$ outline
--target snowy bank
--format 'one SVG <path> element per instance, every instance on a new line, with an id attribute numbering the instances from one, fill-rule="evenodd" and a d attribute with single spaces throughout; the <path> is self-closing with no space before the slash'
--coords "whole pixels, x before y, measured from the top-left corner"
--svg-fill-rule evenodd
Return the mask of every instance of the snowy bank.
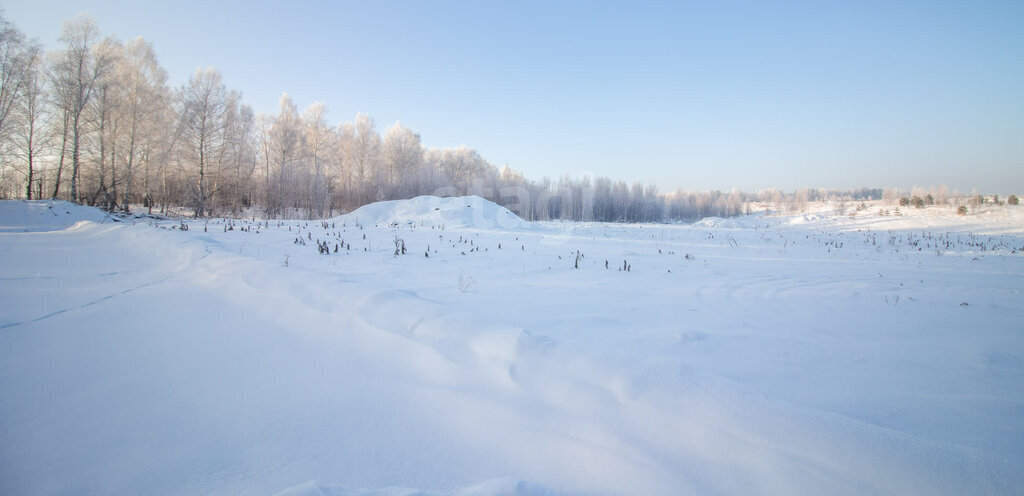
<path id="1" fill-rule="evenodd" d="M 95 208 L 81 206 L 70 202 L 54 200 L 26 201 L 20 199 L 10 201 L 0 201 L 0 232 L 39 232 L 61 230 L 68 228 L 79 222 L 90 222 L 101 223 L 107 221 L 120 221 L 116 218 L 111 218 L 107 213 Z"/>

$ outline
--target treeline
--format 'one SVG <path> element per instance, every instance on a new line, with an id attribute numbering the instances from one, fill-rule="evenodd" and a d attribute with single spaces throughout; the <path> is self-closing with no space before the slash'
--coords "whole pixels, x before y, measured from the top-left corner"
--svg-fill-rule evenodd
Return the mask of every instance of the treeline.
<path id="1" fill-rule="evenodd" d="M 37 44 L 0 16 L 0 198 L 60 198 L 113 210 L 141 204 L 151 209 L 188 208 L 195 216 L 258 214 L 270 217 L 321 218 L 344 212 L 374 201 L 409 198 L 424 194 L 443 196 L 475 194 L 502 204 L 528 220 L 567 219 L 589 221 L 651 222 L 743 214 L 749 201 L 766 201 L 788 206 L 829 196 L 860 200 L 881 198 L 882 190 L 835 191 L 804 190 L 788 194 L 773 190 L 756 194 L 678 191 L 662 195 L 655 186 L 591 177 L 531 180 L 507 166 L 498 169 L 470 147 L 424 148 L 418 134 L 396 122 L 381 135 L 372 117 L 362 113 L 339 125 L 328 124 L 326 106 L 317 102 L 300 111 L 287 95 L 282 96 L 277 115 L 256 114 L 237 91 L 227 88 L 216 68 L 197 70 L 183 86 L 172 87 L 150 44 L 141 38 L 125 42 L 101 35 L 94 21 L 86 16 L 65 23 L 60 40 L 63 47 L 45 55 Z"/>

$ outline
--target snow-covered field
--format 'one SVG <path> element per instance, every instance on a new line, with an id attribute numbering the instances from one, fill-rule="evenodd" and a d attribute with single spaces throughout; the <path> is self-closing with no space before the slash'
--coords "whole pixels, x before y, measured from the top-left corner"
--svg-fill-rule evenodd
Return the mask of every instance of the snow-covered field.
<path id="1" fill-rule="evenodd" d="M 96 210 L 60 202 L 0 202 L 0 494 L 277 494 L 300 495 L 521 494 L 1020 494 L 1024 476 L 1024 209 L 1006 205 L 960 218 L 950 208 L 906 209 L 904 217 L 879 216 L 875 205 L 853 217 L 824 204 L 800 215 L 708 219 L 693 225 L 531 224 L 480 198 L 421 199 L 376 204 L 328 221 L 187 221 L 110 217 Z"/>

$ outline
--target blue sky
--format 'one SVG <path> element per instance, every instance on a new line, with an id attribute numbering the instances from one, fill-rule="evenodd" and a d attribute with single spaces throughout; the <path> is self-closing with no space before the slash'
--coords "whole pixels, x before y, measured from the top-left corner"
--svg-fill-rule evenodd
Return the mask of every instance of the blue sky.
<path id="1" fill-rule="evenodd" d="M 469 145 L 497 166 L 507 164 L 533 177 L 592 174 L 659 184 L 660 190 L 699 189 L 836 188 L 945 185 L 963 191 L 1024 194 L 1024 2 L 946 1 L 769 2 L 358 2 L 162 2 L 34 0 L 2 3 L 8 19 L 50 48 L 57 48 L 61 23 L 83 11 L 93 16 L 103 33 L 126 39 L 141 36 L 152 42 L 175 87 L 183 83 L 198 66 L 216 66 L 256 111 L 275 112 L 280 94 L 287 91 L 300 107 L 323 100 L 334 123 L 351 120 L 357 111 L 374 115 L 381 133 L 396 120 L 417 131 L 428 146 Z"/>

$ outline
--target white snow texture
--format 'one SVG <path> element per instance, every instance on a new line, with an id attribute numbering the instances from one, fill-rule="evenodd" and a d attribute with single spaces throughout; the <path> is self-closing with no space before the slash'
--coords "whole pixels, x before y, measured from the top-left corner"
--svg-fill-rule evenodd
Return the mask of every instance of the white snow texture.
<path id="1" fill-rule="evenodd" d="M 375 204 L 327 221 L 185 220 L 113 215 L 58 201 L 0 201 L 0 494 L 504 495 L 1019 494 L 1024 482 L 1024 210 L 1004 205 L 958 217 L 949 206 L 910 210 L 900 217 L 877 215 L 877 205 L 855 215 L 827 203 L 797 215 L 754 215 L 682 225 L 528 223 L 483 198 L 424 198 Z"/>

